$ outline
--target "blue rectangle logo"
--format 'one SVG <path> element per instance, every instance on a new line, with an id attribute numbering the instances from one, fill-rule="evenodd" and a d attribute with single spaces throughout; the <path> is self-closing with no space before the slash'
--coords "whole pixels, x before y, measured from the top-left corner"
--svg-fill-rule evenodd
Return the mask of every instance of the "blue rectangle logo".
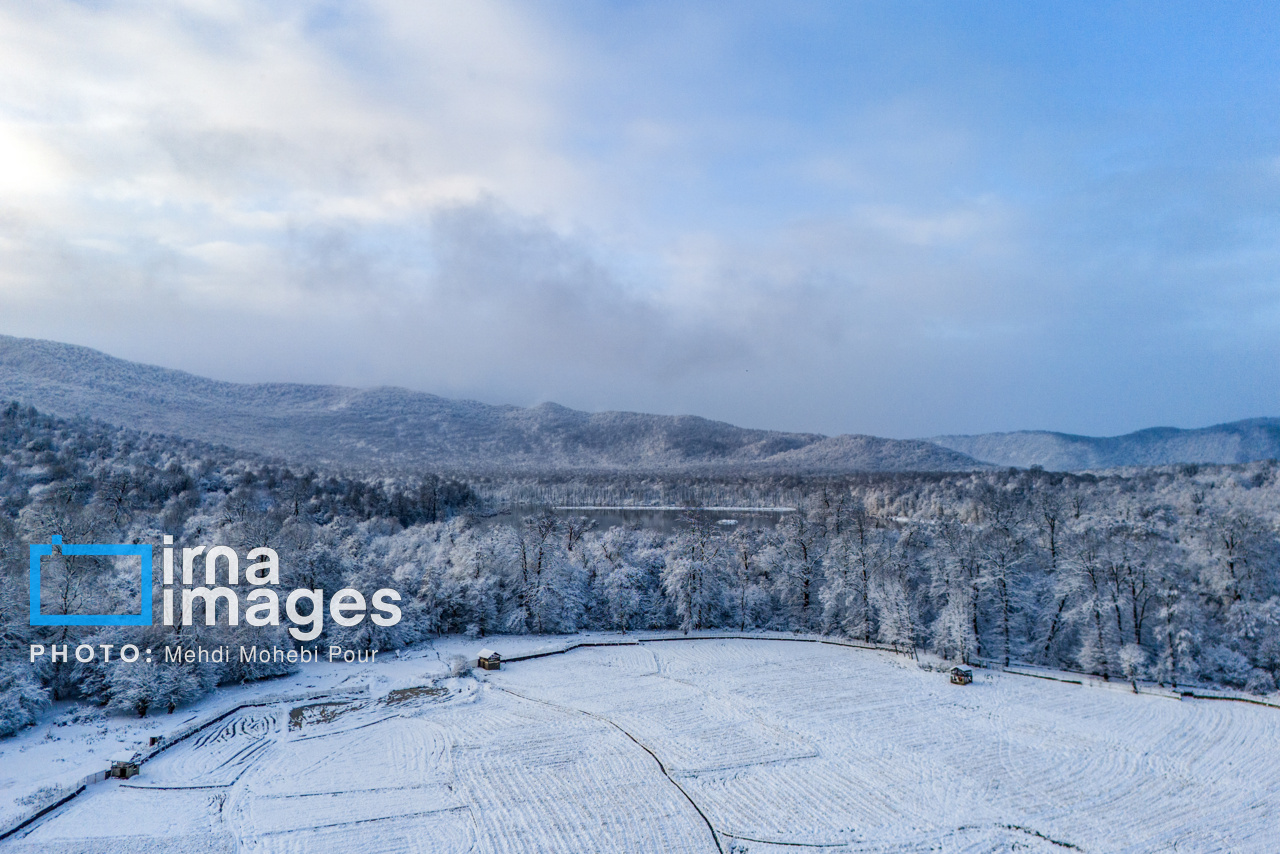
<path id="1" fill-rule="evenodd" d="M 60 536 L 54 535 L 48 545 L 30 544 L 30 624 L 34 626 L 148 626 L 153 624 L 152 605 L 152 546 L 148 544 L 108 544 L 64 545 Z M 135 615 L 108 614 L 104 615 L 45 615 L 41 613 L 41 588 L 40 584 L 41 560 L 44 556 L 53 556 L 53 546 L 60 546 L 61 554 L 69 556 L 137 556 L 141 562 L 140 593 L 140 613 Z"/>

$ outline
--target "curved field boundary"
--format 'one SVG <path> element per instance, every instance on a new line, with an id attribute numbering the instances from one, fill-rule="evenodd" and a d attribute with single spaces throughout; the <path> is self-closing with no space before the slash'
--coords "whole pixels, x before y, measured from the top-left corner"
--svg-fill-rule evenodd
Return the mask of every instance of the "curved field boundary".
<path id="1" fill-rule="evenodd" d="M 1097 676 L 1076 671 L 1063 671 L 1016 663 L 1005 666 L 984 658 L 981 665 L 1008 674 L 1054 681 L 1071 684 L 1177 699 L 1221 700 L 1245 703 L 1280 709 L 1280 702 L 1256 697 L 1245 696 L 1208 687 L 1198 686 L 1193 688 L 1181 689 L 1141 680 L 1130 680 L 1122 679 L 1106 680 Z"/>
<path id="2" fill-rule="evenodd" d="M 633 646 L 661 642 L 717 640 L 763 640 L 821 644 L 868 650 L 885 651 L 916 658 L 916 650 L 911 647 L 818 637 L 787 635 L 733 633 L 689 636 L 682 635 L 649 637 L 612 641 L 586 641 L 569 643 L 560 648 L 502 658 L 504 663 L 524 661 L 564 654 L 579 648 Z"/>
<path id="3" fill-rule="evenodd" d="M 1223 700 L 1246 703 L 1280 709 L 1280 703 L 1256 698 L 1244 697 L 1221 694 L 1209 694 L 1192 691 L 1182 691 L 1181 697 L 1186 698 L 1208 700 Z"/>
<path id="4" fill-rule="evenodd" d="M 970 660 L 974 666 L 1020 676 L 1102 688 L 1181 699 L 1223 700 L 1246 703 L 1280 709 L 1280 701 L 1240 695 L 1207 686 L 1199 686 L 1182 690 L 1140 680 L 1136 682 L 1124 679 L 1105 680 L 1092 674 L 1075 671 L 1046 668 L 1031 664 L 1014 662 L 1006 666 L 993 659 L 977 658 Z M 566 643 L 564 647 L 502 658 L 504 663 L 524 661 L 564 654 L 579 648 L 630 646 L 661 642 L 715 640 L 762 640 L 822 644 L 857 649 L 891 652 L 918 660 L 918 651 L 914 646 L 894 645 L 818 636 L 787 635 L 770 633 L 756 634 L 735 632 L 722 634 L 640 636 L 612 641 L 599 640 Z M 501 643 L 495 638 L 490 643 Z"/>
<path id="5" fill-rule="evenodd" d="M 599 721 L 618 731 L 648 754 L 654 760 L 664 777 L 679 791 L 692 807 L 708 829 L 718 852 L 726 854 L 720 840 L 720 834 L 698 804 L 686 790 L 670 773 L 656 752 L 620 725 L 607 717 L 582 709 L 575 708 L 528 696 L 505 687 L 494 685 L 498 690 L 526 701 L 540 704 L 564 713 L 589 717 Z M 634 645 L 632 644 L 593 644 L 597 646 L 622 645 Z"/>
<path id="6" fill-rule="evenodd" d="M 0 840 L 5 838 L 65 804 L 83 792 L 89 785 L 107 779 L 108 771 L 99 771 L 87 775 L 75 783 L 69 792 L 65 792 L 54 797 L 54 799 L 20 816 L 8 827 L 0 829 Z"/>
<path id="7" fill-rule="evenodd" d="M 246 701 L 202 719 L 198 719 L 170 734 L 162 737 L 158 744 L 133 754 L 132 759 L 141 766 L 162 752 L 203 730 L 247 708 L 335 697 L 360 696 L 363 692 L 347 690 L 320 692 L 315 691 L 265 696 Z M 89 785 L 108 779 L 108 771 L 104 770 L 90 774 L 75 783 L 68 792 L 55 796 L 53 800 L 37 806 L 0 828 L 0 840 L 4 840 L 69 802 L 84 792 Z"/>
<path id="8" fill-rule="evenodd" d="M 1185 690 L 1169 688 L 1151 682 L 1124 680 L 1106 680 L 1086 673 L 1040 668 L 1034 665 L 1016 663 L 1005 666 L 989 659 L 976 659 L 973 663 L 977 666 L 1013 675 L 1043 679 L 1084 686 L 1098 687 L 1176 699 L 1220 700 L 1246 703 L 1280 709 L 1280 702 L 1235 694 L 1205 687 Z M 517 662 L 563 654 L 579 648 L 622 646 L 638 646 L 646 643 L 729 639 L 746 640 L 763 640 L 822 644 L 857 649 L 891 652 L 919 660 L 915 647 L 872 643 L 823 637 L 733 633 L 712 635 L 639 637 L 633 640 L 603 641 L 587 641 L 568 644 L 562 648 L 503 658 L 504 662 Z M 1042 672 L 1029 672 L 1034 669 Z"/>

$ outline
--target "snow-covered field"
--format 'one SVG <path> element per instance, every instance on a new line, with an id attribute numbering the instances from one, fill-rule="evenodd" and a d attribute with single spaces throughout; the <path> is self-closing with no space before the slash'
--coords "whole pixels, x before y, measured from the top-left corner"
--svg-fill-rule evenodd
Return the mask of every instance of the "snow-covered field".
<path id="1" fill-rule="evenodd" d="M 1172 699 L 979 671 L 974 685 L 961 687 L 894 654 L 774 640 L 696 640 L 577 650 L 459 679 L 441 678 L 448 654 L 478 645 L 454 638 L 410 657 L 367 665 L 313 666 L 288 680 L 221 693 L 205 702 L 210 711 L 274 691 L 359 688 L 358 694 L 247 707 L 156 756 L 134 780 L 101 783 L 2 844 L 0 852 L 619 852 L 974 851 L 1280 851 L 1280 711 L 1238 703 Z M 99 744 L 117 745 L 161 727 L 165 718 L 134 723 L 119 719 L 67 725 L 55 743 L 44 725 L 0 744 L 0 798 L 28 789 L 43 767 Z M 490 644 L 508 655 L 548 643 L 545 639 L 491 639 Z"/>

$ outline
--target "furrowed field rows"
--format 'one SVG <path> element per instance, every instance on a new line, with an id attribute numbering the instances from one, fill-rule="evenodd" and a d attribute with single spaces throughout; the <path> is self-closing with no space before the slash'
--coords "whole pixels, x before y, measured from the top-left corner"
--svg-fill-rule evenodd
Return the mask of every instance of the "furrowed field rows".
<path id="1" fill-rule="evenodd" d="M 230 786 L 254 763 L 260 751 L 268 748 L 274 736 L 282 730 L 278 710 L 255 710 L 238 713 L 162 753 L 147 765 L 148 773 L 131 781 L 128 785 L 140 787 L 173 788 Z"/>
<path id="2" fill-rule="evenodd" d="M 234 841 L 220 829 L 219 814 L 226 790 L 175 790 L 133 789 L 117 786 L 110 790 L 95 793 L 75 800 L 58 813 L 58 820 L 45 822 L 19 840 L 0 844 L 0 850 L 18 854 L 133 854 L 139 851 L 169 853 L 185 851 L 195 854 L 230 854 L 234 849 Z M 120 822 L 120 816 L 127 816 L 127 822 Z"/>
<path id="3" fill-rule="evenodd" d="M 986 675 L 973 687 L 960 689 L 895 657 L 822 646 L 762 641 L 707 640 L 689 643 L 648 644 L 663 676 L 633 680 L 637 690 L 616 691 L 591 660 L 596 650 L 580 650 L 581 662 L 547 659 L 504 672 L 496 679 L 538 697 L 602 715 L 649 745 L 722 831 L 747 839 L 796 844 L 850 844 L 859 851 L 893 846 L 911 837 L 921 846 L 1003 846 L 1010 832 L 1024 845 L 1038 836 L 1090 842 L 1084 847 L 1140 851 L 1155 839 L 1166 845 L 1193 838 L 1210 850 L 1226 839 L 1257 845 L 1275 836 L 1277 717 L 1259 709 L 1234 706 L 1230 713 L 1199 703 Z M 773 743 L 808 744 L 820 759 L 770 754 L 758 732 L 774 733 Z M 1237 819 L 1205 821 L 1207 803 L 1218 804 Z"/>
<path id="4" fill-rule="evenodd" d="M 763 674 L 773 668 L 783 669 L 793 667 L 813 650 L 820 648 L 818 644 L 760 641 L 749 640 L 745 641 L 714 641 L 692 644 L 683 641 L 651 643 L 646 645 L 658 659 L 663 673 L 679 677 L 706 677 L 714 674 L 733 671 L 745 667 L 750 667 Z"/>
<path id="5" fill-rule="evenodd" d="M 455 757 L 459 780 L 474 805 L 481 832 L 481 852 L 624 851 L 701 852 L 715 850 L 709 831 L 677 789 L 662 775 L 653 759 L 606 722 L 490 691 L 475 711 L 471 727 L 459 733 Z M 522 728 L 506 731 L 492 724 L 519 721 Z"/>
<path id="6" fill-rule="evenodd" d="M 1148 852 L 1154 850 L 1275 852 L 1280 834 L 1280 713 L 1264 707 L 1170 698 L 979 671 L 974 685 L 958 687 L 900 655 L 822 645 L 766 640 L 706 639 L 591 648 L 520 662 L 436 686 L 418 684 L 361 700 L 320 701 L 241 712 L 159 755 L 133 781 L 98 784 L 0 849 L 27 852 L 211 851 L 408 854 L 420 852 L 717 852 L 748 851 L 752 854 L 1030 851 Z"/>
<path id="7" fill-rule="evenodd" d="M 13 842 L 6 844 L 3 850 L 17 854 L 137 854 L 142 851 L 148 854 L 238 854 L 234 840 L 228 837 L 218 837 L 203 833 L 191 835 L 157 837 L 139 835 L 89 838 L 82 836 L 39 843 Z"/>
<path id="8" fill-rule="evenodd" d="M 1027 831 L 999 826 L 980 826 L 974 825 L 943 832 L 932 831 L 895 836 L 888 841 L 873 841 L 834 845 L 808 846 L 748 839 L 732 839 L 738 850 L 756 854 L 796 854 L 807 851 L 813 854 L 1008 854 L 1013 851 L 1022 854 L 1060 854 L 1071 849 Z"/>
<path id="9" fill-rule="evenodd" d="M 352 790 L 338 792 L 284 796 L 262 795 L 245 800 L 241 822 L 242 838 L 250 839 L 260 834 L 303 830 L 328 826 L 366 822 L 458 808 L 462 805 L 441 798 L 428 787 L 416 788 Z"/>
<path id="10" fill-rule="evenodd" d="M 714 696 L 691 685 L 656 676 L 644 676 L 629 680 L 635 689 L 621 694 L 613 684 L 588 679 L 568 685 L 551 675 L 558 664 L 549 663 L 540 668 L 537 661 L 494 680 L 535 698 L 570 702 L 573 706 L 608 718 L 640 741 L 658 751 L 670 771 L 686 773 L 780 761 L 816 755 L 811 743 L 763 718 L 730 697 Z"/>
<path id="11" fill-rule="evenodd" d="M 437 724 L 417 717 L 394 719 L 373 724 L 358 730 L 282 743 L 276 747 L 277 760 L 262 768 L 261 774 L 248 781 L 250 789 L 277 794 L 312 794 L 373 788 L 420 787 L 430 785 L 446 787 L 452 778 L 447 733 Z M 276 767 L 290 767 L 291 773 L 282 779 L 270 771 Z"/>
<path id="12" fill-rule="evenodd" d="M 474 846 L 474 826 L 467 805 L 455 795 L 447 734 L 437 725 L 416 716 L 383 719 L 380 709 L 367 712 L 363 723 L 359 714 L 328 718 L 328 725 L 343 730 L 327 735 L 324 721 L 312 723 L 309 735 L 294 734 L 294 740 L 277 746 L 276 761 L 256 768 L 238 794 L 229 820 L 244 850 L 269 852 L 316 851 L 372 851 L 400 854 L 425 850 L 468 851 Z M 277 771 L 282 765 L 295 771 L 282 784 Z M 424 848 L 424 838 L 430 838 L 435 848 Z"/>
<path id="13" fill-rule="evenodd" d="M 680 781 L 698 803 L 702 805 L 717 828 L 732 836 L 787 842 L 827 845 L 865 840 L 874 828 L 912 826 L 923 820 L 921 815 L 905 815 L 890 794 L 875 789 L 849 766 L 820 759 L 804 760 L 681 777 Z"/>
<path id="14" fill-rule="evenodd" d="M 239 850 L 248 854 L 397 854 L 465 854 L 474 850 L 474 829 L 470 816 L 464 811 L 410 815 L 400 818 L 354 823 L 343 823 L 281 834 L 267 832 L 243 841 Z"/>
<path id="15" fill-rule="evenodd" d="M 613 678 L 623 675 L 632 677 L 657 674 L 658 664 L 649 646 L 599 647 L 589 659 L 589 667 L 612 671 Z"/>

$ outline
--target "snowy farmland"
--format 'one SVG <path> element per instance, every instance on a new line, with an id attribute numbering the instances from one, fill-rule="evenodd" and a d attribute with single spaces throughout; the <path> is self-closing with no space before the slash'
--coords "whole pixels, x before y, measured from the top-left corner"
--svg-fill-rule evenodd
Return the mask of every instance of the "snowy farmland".
<path id="1" fill-rule="evenodd" d="M 980 671 L 974 684 L 962 688 L 891 653 L 773 640 L 708 639 L 580 649 L 462 678 L 442 678 L 443 657 L 427 656 L 372 665 L 316 667 L 290 679 L 298 685 L 342 687 L 345 695 L 243 708 L 158 755 L 133 780 L 102 782 L 0 845 L 0 852 L 663 852 L 780 852 L 1251 851 L 1280 851 L 1280 710 L 1231 702 L 1180 700 Z M 0 745 L 5 777 L 39 738 L 39 727 Z M 490 639 L 507 654 L 543 641 Z M 445 654 L 476 646 L 452 639 L 437 644 Z"/>

